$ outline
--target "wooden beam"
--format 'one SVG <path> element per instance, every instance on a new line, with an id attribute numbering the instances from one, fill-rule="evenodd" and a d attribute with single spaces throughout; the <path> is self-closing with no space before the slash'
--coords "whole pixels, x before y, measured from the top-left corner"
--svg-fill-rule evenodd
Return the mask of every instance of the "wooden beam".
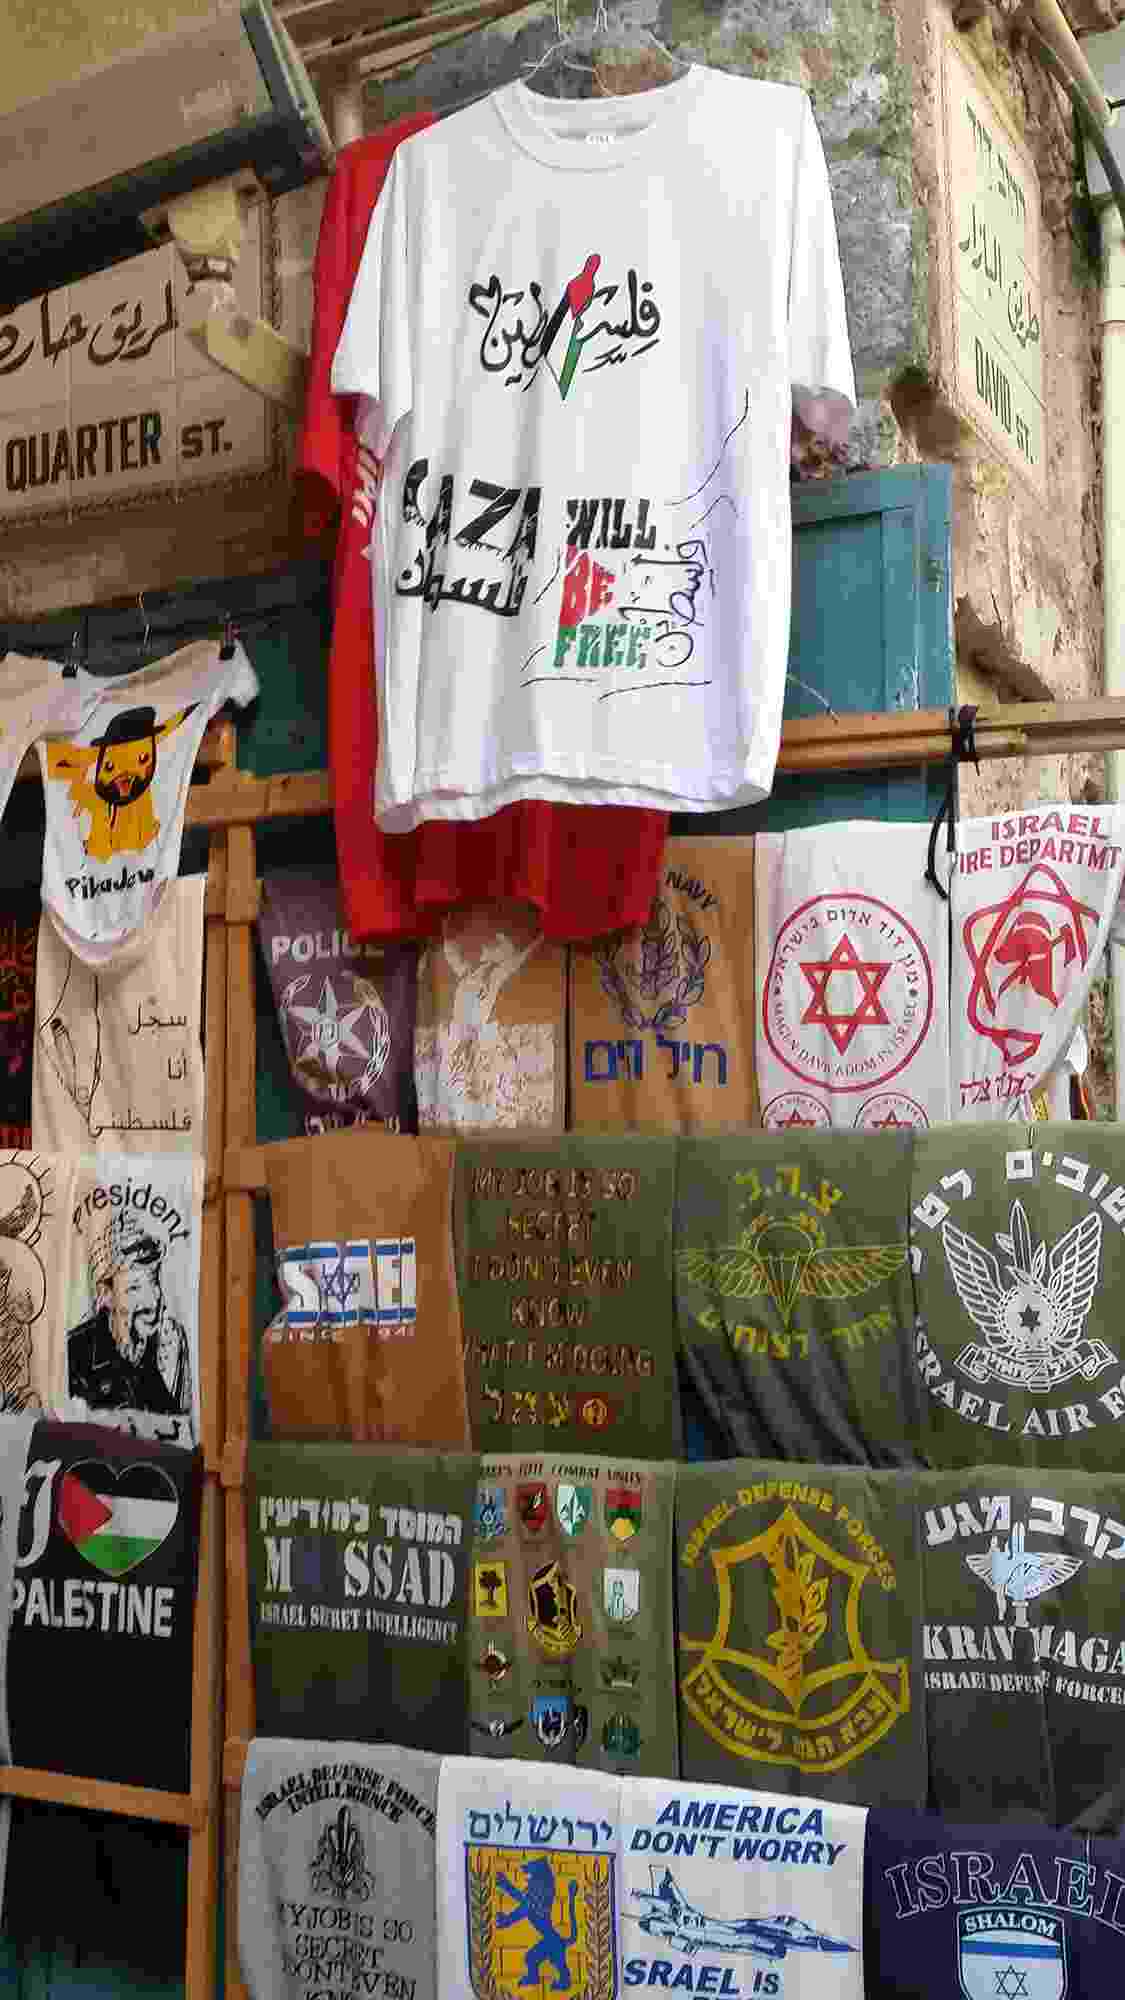
<path id="1" fill-rule="evenodd" d="M 208 1809 L 204 1802 L 187 1795 L 17 1765 L 0 1767 L 0 1795 L 142 1819 L 193 1830 L 203 1826 Z"/>
<path id="2" fill-rule="evenodd" d="M 218 777 L 208 785 L 196 785 L 191 788 L 186 810 L 187 824 L 203 828 L 251 826 L 265 820 L 288 817 L 299 818 L 322 815 L 331 811 L 333 795 L 330 775 L 325 772 L 285 774 L 263 779 Z"/>

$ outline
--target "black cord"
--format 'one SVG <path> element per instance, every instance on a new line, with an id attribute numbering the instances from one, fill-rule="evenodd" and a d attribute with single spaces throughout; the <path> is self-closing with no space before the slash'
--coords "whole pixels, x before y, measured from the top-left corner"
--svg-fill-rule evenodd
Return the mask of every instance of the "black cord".
<path id="1" fill-rule="evenodd" d="M 1125 181 L 1106 137 L 1083 88 L 1076 82 L 1052 48 L 1030 21 L 1025 18 L 1019 21 L 1019 32 L 1035 44 L 1033 53 L 1066 92 L 1099 157 L 1124 226 L 1125 224 Z"/>

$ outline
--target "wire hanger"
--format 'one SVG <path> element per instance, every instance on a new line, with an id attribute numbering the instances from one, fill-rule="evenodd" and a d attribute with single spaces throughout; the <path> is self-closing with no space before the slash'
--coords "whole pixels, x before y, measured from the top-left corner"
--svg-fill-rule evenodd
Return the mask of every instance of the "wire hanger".
<path id="1" fill-rule="evenodd" d="M 149 617 L 144 602 L 143 592 L 139 592 L 138 597 L 138 608 L 144 620 L 144 630 L 141 643 L 139 664 L 143 664 L 147 653 L 151 627 Z"/>
<path id="2" fill-rule="evenodd" d="M 83 651 L 81 644 L 81 626 L 76 626 L 71 639 L 68 657 L 63 669 L 63 678 L 70 679 L 76 678 L 82 661 Z"/>
<path id="3" fill-rule="evenodd" d="M 562 0 L 555 0 L 554 9 L 557 38 L 539 58 L 524 67 L 524 83 L 552 63 L 593 76 L 603 95 L 614 95 L 599 71 L 592 52 L 592 45 L 604 41 L 611 46 L 642 51 L 655 48 L 677 74 L 691 66 L 688 60 L 674 54 L 642 23 L 610 22 L 606 0 L 598 0 L 592 26 L 568 31 L 564 26 L 562 15 Z M 578 51 L 586 51 L 584 59 L 573 60 Z"/>

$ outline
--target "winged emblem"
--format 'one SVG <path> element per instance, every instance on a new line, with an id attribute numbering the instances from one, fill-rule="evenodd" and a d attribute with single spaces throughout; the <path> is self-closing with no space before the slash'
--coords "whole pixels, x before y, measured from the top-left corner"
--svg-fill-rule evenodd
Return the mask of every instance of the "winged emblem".
<path id="1" fill-rule="evenodd" d="M 771 1222 L 767 1229 L 743 1231 L 737 1245 L 680 1249 L 676 1260 L 685 1279 L 727 1298 L 741 1299 L 767 1295 L 773 1301 L 787 1330 L 802 1297 L 836 1300 L 860 1297 L 904 1267 L 908 1256 L 905 1243 L 817 1247 L 801 1217 L 792 1222 Z"/>
<path id="2" fill-rule="evenodd" d="M 996 1596 L 998 1617 L 1003 1623 L 1009 1603 L 1013 1606 L 1015 1627 L 1028 1627 L 1027 1605 L 1037 1597 L 1069 1580 L 1083 1565 L 1083 1559 L 1053 1551 L 1027 1551 L 1026 1546 L 1026 1527 L 1018 1522 L 1013 1524 L 1009 1540 L 1001 1545 L 994 1535 L 988 1552 L 966 1554 L 965 1560 L 969 1568 Z"/>
<path id="3" fill-rule="evenodd" d="M 961 1304 L 984 1337 L 984 1345 L 969 1342 L 956 1358 L 956 1365 L 980 1385 L 995 1381 L 1041 1394 L 1078 1375 L 1089 1381 L 1118 1359 L 1100 1339 L 1082 1336 L 1098 1283 L 1103 1219 L 1093 1211 L 1049 1248 L 1045 1240 L 1035 1243 L 1023 1203 L 1017 1200 L 1011 1208 L 1008 1232 L 998 1232 L 994 1239 L 1005 1260 L 1003 1274 L 997 1256 L 948 1219 L 942 1226 L 943 1247 Z"/>

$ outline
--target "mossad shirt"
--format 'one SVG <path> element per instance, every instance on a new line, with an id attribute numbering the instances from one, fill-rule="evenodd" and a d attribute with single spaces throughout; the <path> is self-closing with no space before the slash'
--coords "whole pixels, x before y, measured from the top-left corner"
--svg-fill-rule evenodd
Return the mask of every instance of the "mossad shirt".
<path id="1" fill-rule="evenodd" d="M 698 811 L 759 799 L 771 786 L 780 728 L 790 611 L 789 440 L 793 389 L 855 400 L 837 245 L 823 150 L 806 95 L 790 87 L 730 77 L 696 66 L 673 84 L 623 99 L 552 102 L 515 83 L 400 146 L 374 215 L 333 372 L 333 388 L 366 396 L 365 442 L 387 456 L 373 561 L 380 742 L 375 811 L 384 829 L 401 832 L 427 818 L 477 819 L 521 797 Z"/>

